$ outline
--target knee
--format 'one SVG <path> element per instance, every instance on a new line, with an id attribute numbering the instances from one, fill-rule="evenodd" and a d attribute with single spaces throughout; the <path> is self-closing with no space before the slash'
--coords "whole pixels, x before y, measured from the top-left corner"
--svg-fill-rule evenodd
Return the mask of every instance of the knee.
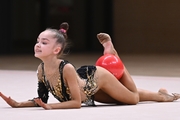
<path id="1" fill-rule="evenodd" d="M 135 94 L 134 96 L 131 104 L 134 105 L 138 104 L 139 100 L 139 94 Z"/>

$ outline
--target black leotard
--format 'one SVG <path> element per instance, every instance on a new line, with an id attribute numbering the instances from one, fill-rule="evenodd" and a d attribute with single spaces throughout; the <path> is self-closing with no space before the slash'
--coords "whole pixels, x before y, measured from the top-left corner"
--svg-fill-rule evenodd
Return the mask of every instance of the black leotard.
<path id="1" fill-rule="evenodd" d="M 69 64 L 69 62 L 64 60 L 64 61 L 61 62 L 59 66 L 59 71 L 60 77 L 58 80 L 58 84 L 54 87 L 51 86 L 44 73 L 44 65 L 42 62 L 38 68 L 38 80 L 39 78 L 38 87 L 38 95 L 41 100 L 46 103 L 47 103 L 49 97 L 48 94 L 50 91 L 54 97 L 61 102 L 71 100 L 71 94 L 69 88 L 65 83 L 63 77 L 63 69 L 66 64 Z M 84 101 L 81 102 L 84 103 L 89 106 L 95 106 L 93 96 L 94 95 L 96 91 L 98 86 L 97 87 L 97 82 L 94 76 L 95 70 L 96 72 L 96 67 L 94 66 L 82 66 L 76 70 L 79 76 L 82 80 L 85 80 L 85 86 L 83 86 L 81 90 L 86 94 L 87 99 Z"/>

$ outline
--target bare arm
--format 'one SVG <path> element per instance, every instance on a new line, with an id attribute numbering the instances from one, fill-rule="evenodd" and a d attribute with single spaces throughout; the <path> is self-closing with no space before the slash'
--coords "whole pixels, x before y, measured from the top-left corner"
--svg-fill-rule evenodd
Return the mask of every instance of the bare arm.
<path id="1" fill-rule="evenodd" d="M 78 78 L 75 68 L 70 64 L 66 64 L 68 65 L 65 65 L 63 72 L 63 76 L 66 82 L 69 87 L 71 95 L 71 98 L 73 98 L 69 101 L 58 103 L 51 103 L 47 104 L 41 101 L 41 99 L 35 99 L 35 101 L 37 104 L 45 109 L 69 109 L 80 108 L 81 106 L 81 98 L 80 91 L 78 83 Z"/>
<path id="2" fill-rule="evenodd" d="M 8 104 L 12 107 L 18 108 L 23 107 L 37 107 L 38 105 L 34 100 L 34 99 L 21 102 L 18 102 L 16 101 L 10 97 L 5 96 L 5 95 L 0 92 L 0 95 L 6 102 Z M 41 81 L 42 75 L 42 68 L 41 63 L 38 67 L 37 73 L 38 81 L 38 88 L 37 93 L 38 91 L 38 97 L 40 97 L 43 101 L 43 102 L 47 103 L 48 97 L 49 97 L 48 95 L 48 91 L 45 86 L 43 82 Z"/>
<path id="3" fill-rule="evenodd" d="M 5 100 L 7 104 L 8 104 L 12 107 L 14 108 L 27 107 L 34 107 L 37 105 L 32 101 L 30 101 L 18 102 L 14 100 L 10 97 L 5 96 L 5 95 L 0 92 L 0 96 L 3 97 L 1 98 Z"/>

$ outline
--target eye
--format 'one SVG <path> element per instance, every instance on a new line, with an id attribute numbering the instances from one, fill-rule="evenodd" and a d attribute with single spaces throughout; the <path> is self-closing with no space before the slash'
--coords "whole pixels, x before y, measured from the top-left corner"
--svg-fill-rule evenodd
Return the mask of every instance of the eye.
<path id="1" fill-rule="evenodd" d="M 42 42 L 42 44 L 46 45 L 48 43 L 46 42 Z"/>

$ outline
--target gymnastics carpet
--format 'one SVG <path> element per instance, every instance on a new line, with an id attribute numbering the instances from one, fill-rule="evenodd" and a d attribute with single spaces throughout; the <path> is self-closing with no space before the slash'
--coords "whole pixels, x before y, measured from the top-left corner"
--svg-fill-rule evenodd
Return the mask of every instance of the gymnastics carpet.
<path id="1" fill-rule="evenodd" d="M 180 120 L 180 100 L 173 102 L 165 102 L 163 103 L 146 101 L 148 102 L 141 102 L 136 105 L 111 105 L 103 104 L 96 102 L 97 106 L 95 107 L 87 107 L 82 105 L 82 109 L 69 109 L 49 110 L 45 110 L 41 107 L 23 108 L 12 108 L 6 104 L 7 103 L 0 98 L 0 120 L 59 120 L 100 120 Z M 0 91 L 6 95 L 11 97 L 17 101 L 23 101 L 31 99 L 37 96 L 37 79 L 35 70 L 25 70 L 27 71 L 21 70 L 0 70 Z M 167 88 L 170 93 L 176 92 L 180 92 L 180 77 L 172 77 L 150 76 L 142 76 L 132 75 L 132 79 L 133 78 L 138 88 L 141 88 L 153 91 L 158 91 L 160 87 Z M 59 102 L 50 94 L 49 102 Z"/>

